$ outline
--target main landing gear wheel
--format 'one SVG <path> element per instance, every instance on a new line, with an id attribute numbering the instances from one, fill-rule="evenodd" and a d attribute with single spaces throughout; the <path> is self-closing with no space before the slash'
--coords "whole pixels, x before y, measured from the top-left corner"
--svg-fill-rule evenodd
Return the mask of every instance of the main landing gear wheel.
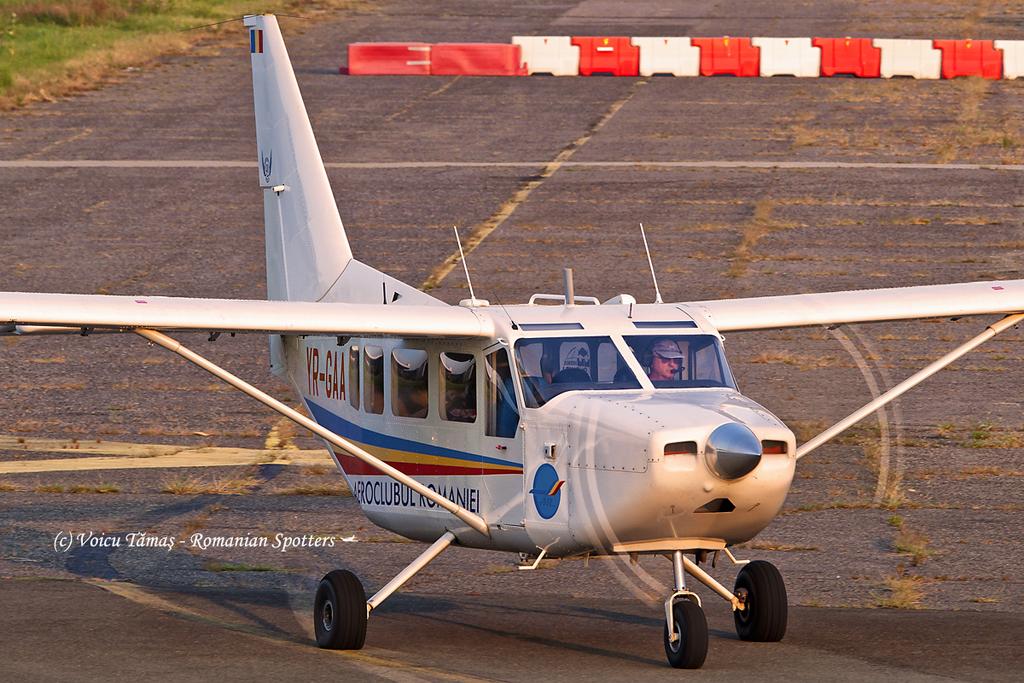
<path id="1" fill-rule="evenodd" d="M 670 639 L 670 634 L 667 624 L 664 629 L 664 642 L 666 657 L 673 668 L 698 669 L 704 664 L 708 647 L 708 629 L 705 614 L 699 605 L 689 599 L 681 599 L 674 603 L 672 610 L 674 627 L 679 637 L 674 643 Z"/>
<path id="2" fill-rule="evenodd" d="M 316 593 L 314 608 L 314 626 L 318 647 L 330 649 L 355 650 L 363 648 L 365 639 L 368 615 L 366 594 L 361 582 L 352 572 L 345 570 L 333 570 L 321 580 Z"/>
<path id="3" fill-rule="evenodd" d="M 737 634 L 741 640 L 759 642 L 776 642 L 782 639 L 786 631 L 788 614 L 786 589 L 781 575 L 774 565 L 764 561 L 753 561 L 743 567 L 737 577 L 734 592 L 744 604 L 743 610 L 733 610 Z"/>

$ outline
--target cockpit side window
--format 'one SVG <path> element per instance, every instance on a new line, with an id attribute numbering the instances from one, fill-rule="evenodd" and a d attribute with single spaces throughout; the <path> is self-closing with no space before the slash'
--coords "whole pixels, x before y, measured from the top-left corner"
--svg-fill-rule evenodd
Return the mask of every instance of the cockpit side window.
<path id="1" fill-rule="evenodd" d="M 718 338 L 713 335 L 645 335 L 641 336 L 626 336 L 625 340 L 655 388 L 700 388 L 721 387 L 736 388 L 725 361 Z"/>
<path id="2" fill-rule="evenodd" d="M 586 390 L 641 389 L 640 384 L 609 337 L 558 337 L 554 338 L 532 338 L 520 339 L 515 346 L 520 377 L 523 386 L 524 398 L 527 407 L 538 408 L 552 398 L 567 391 Z"/>
<path id="3" fill-rule="evenodd" d="M 485 357 L 486 427 L 487 436 L 506 438 L 515 438 L 520 416 L 515 394 L 507 349 L 501 349 Z"/>

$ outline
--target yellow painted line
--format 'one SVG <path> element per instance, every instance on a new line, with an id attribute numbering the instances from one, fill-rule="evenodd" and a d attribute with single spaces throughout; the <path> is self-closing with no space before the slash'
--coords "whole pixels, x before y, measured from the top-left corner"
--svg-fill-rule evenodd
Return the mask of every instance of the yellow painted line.
<path id="1" fill-rule="evenodd" d="M 579 137 L 560 151 L 551 161 L 547 162 L 539 173 L 533 178 L 527 181 L 486 220 L 474 228 L 463 242 L 464 254 L 470 254 L 492 233 L 511 217 L 518 207 L 525 203 L 531 194 L 562 167 L 568 163 L 572 156 L 588 142 L 636 93 L 640 85 L 644 85 L 651 79 L 647 78 L 636 82 L 623 97 L 612 103 L 599 120 Z M 428 291 L 439 286 L 448 274 L 462 261 L 463 252 L 456 250 L 437 266 L 420 286 L 421 290 Z"/>
<path id="2" fill-rule="evenodd" d="M 294 435 L 294 424 L 287 417 L 281 417 L 270 430 L 265 440 L 264 445 L 264 449 L 274 449 L 299 450 L 293 443 Z M 291 428 L 292 435 L 282 435 L 282 430 Z"/>
<path id="3" fill-rule="evenodd" d="M 294 649 L 298 648 L 311 654 L 340 656 L 366 672 L 393 681 L 447 680 L 462 683 L 475 683 L 492 680 L 469 675 L 454 673 L 424 665 L 408 663 L 391 658 L 380 657 L 361 651 L 320 650 L 311 642 L 307 643 L 296 638 L 292 638 L 252 625 L 233 622 L 211 616 L 172 601 L 132 583 L 107 581 L 99 579 L 86 579 L 85 583 L 95 586 L 139 605 L 209 625 L 244 634 Z"/>
<path id="4" fill-rule="evenodd" d="M 84 454 L 111 455 L 120 455 L 134 457 L 150 457 L 177 453 L 193 447 L 183 445 L 151 444 L 94 440 L 28 438 L 8 435 L 0 435 L 0 451 L 46 452 L 63 452 L 72 451 Z"/>
<path id="5" fill-rule="evenodd" d="M 90 442 L 49 439 L 20 439 L 16 437 L 0 436 L 0 450 L 39 453 L 70 452 L 79 453 L 92 457 L 0 461 L 0 474 L 127 469 L 209 467 L 239 466 L 260 464 L 318 466 L 334 467 L 333 461 L 326 451 L 312 450 L 250 449 L 219 447 L 195 447 L 178 445 L 144 444 L 121 442 Z"/>

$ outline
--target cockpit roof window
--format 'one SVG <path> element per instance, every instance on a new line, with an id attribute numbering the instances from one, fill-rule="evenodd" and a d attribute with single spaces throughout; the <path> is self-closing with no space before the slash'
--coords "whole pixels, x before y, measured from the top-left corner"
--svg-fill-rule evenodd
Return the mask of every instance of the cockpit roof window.
<path id="1" fill-rule="evenodd" d="M 695 329 L 699 326 L 692 320 L 686 320 L 684 321 L 633 321 L 634 327 L 638 329 Z"/>
<path id="2" fill-rule="evenodd" d="M 551 331 L 574 330 L 580 330 L 584 329 L 583 324 L 578 322 L 552 322 L 550 323 L 524 323 L 520 324 L 520 328 L 524 331 Z"/>
<path id="3" fill-rule="evenodd" d="M 640 389 L 641 385 L 610 338 L 606 336 L 525 338 L 515 343 L 516 358 L 526 406 L 532 408 L 540 407 L 555 396 L 568 391 L 593 390 L 615 390 Z"/>
<path id="4" fill-rule="evenodd" d="M 625 336 L 625 340 L 655 388 L 705 388 L 720 387 L 735 388 L 735 384 L 724 358 L 719 339 L 713 335 L 677 334 Z"/>

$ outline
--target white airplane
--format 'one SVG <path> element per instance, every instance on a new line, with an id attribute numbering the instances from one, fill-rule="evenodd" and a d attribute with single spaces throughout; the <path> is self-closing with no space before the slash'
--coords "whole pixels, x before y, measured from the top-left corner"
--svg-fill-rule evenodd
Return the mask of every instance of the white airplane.
<path id="1" fill-rule="evenodd" d="M 605 302 L 575 295 L 569 277 L 564 295 L 534 295 L 527 304 L 493 307 L 474 297 L 450 306 L 353 258 L 275 16 L 246 16 L 252 60 L 259 169 L 265 215 L 268 301 L 0 292 L 0 334 L 133 332 L 180 355 L 321 437 L 366 516 L 378 526 L 432 545 L 368 600 L 361 581 L 348 570 L 330 571 L 319 584 L 313 609 L 316 640 L 322 648 L 361 649 L 371 612 L 450 545 L 521 553 L 536 560 L 585 555 L 662 555 L 672 561 L 675 588 L 665 599 L 664 648 L 671 666 L 696 669 L 704 663 L 709 635 L 700 599 L 685 583 L 688 574 L 730 604 L 741 640 L 779 641 L 787 628 L 787 597 L 779 570 L 765 561 L 736 561 L 729 547 L 753 539 L 782 509 L 798 459 L 987 340 L 1024 319 L 1024 280 L 675 303 L 641 304 L 625 293 Z M 726 332 L 973 315 L 1003 315 L 979 334 L 803 445 L 773 413 L 740 394 L 726 362 L 721 335 Z M 178 331 L 270 333 L 271 370 L 289 380 L 313 418 L 303 416 L 166 335 Z M 731 591 L 705 569 L 710 554 L 720 552 L 742 567 Z"/>

